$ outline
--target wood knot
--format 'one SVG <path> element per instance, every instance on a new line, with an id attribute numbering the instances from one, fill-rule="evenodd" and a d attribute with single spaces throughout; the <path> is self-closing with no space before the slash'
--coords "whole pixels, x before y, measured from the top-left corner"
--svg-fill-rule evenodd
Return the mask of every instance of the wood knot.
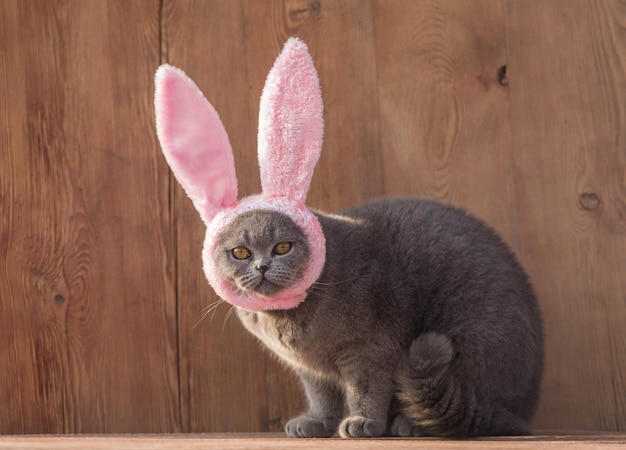
<path id="1" fill-rule="evenodd" d="M 502 86 L 508 86 L 509 84 L 509 80 L 507 76 L 507 65 L 502 65 L 498 70 L 497 75 L 498 83 Z"/>
<path id="2" fill-rule="evenodd" d="M 584 193 L 579 196 L 579 203 L 582 208 L 588 211 L 595 211 L 600 207 L 602 203 L 600 199 L 596 193 L 590 192 L 592 193 Z"/>
<path id="3" fill-rule="evenodd" d="M 60 294 L 56 294 L 54 297 L 54 303 L 59 306 L 61 306 L 65 303 L 66 299 L 63 295 Z"/>
<path id="4" fill-rule="evenodd" d="M 304 22 L 311 17 L 317 17 L 320 15 L 322 6 L 320 0 L 313 0 L 308 3 L 297 2 L 300 3 L 288 9 L 288 13 L 289 21 L 292 26 L 296 28 Z"/>
<path id="5" fill-rule="evenodd" d="M 320 9 L 321 9 L 321 5 L 320 1 L 316 0 L 314 0 L 310 2 L 310 9 L 315 13 L 319 13 Z"/>

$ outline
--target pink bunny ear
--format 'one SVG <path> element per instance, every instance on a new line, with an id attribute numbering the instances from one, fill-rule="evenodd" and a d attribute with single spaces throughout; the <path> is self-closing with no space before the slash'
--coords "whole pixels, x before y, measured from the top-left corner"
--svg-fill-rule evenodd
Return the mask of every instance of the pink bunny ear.
<path id="1" fill-rule="evenodd" d="M 277 58 L 267 78 L 260 101 L 258 141 L 258 154 L 263 194 L 269 196 L 284 196 L 304 203 L 314 170 L 321 151 L 323 134 L 323 106 L 318 76 L 305 43 L 295 38 L 290 38 Z"/>
<path id="2" fill-rule="evenodd" d="M 237 183 L 232 149 L 226 132 L 218 114 L 191 79 L 180 70 L 168 65 L 161 65 L 157 71 L 155 77 L 155 105 L 157 133 L 164 155 L 175 176 L 190 198 L 205 223 L 209 222 L 220 209 L 235 205 L 237 201 Z"/>

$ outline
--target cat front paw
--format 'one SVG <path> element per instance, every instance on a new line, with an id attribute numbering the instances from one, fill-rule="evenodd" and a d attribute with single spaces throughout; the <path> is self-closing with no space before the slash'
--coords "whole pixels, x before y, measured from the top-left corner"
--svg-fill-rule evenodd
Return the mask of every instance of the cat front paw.
<path id="1" fill-rule="evenodd" d="M 377 437 L 382 436 L 385 431 L 386 423 L 382 421 L 378 421 L 361 416 L 351 416 L 343 420 L 339 427 L 339 433 L 342 438 L 354 438 Z"/>
<path id="2" fill-rule="evenodd" d="M 333 435 L 336 430 L 324 423 L 324 421 L 313 418 L 306 415 L 302 415 L 292 419 L 286 424 L 285 431 L 289 437 L 298 438 L 320 438 L 329 437 Z"/>
<path id="3" fill-rule="evenodd" d="M 390 432 L 391 436 L 398 437 L 417 437 L 425 435 L 417 425 L 409 418 L 403 414 L 398 414 L 394 419 L 391 426 Z"/>

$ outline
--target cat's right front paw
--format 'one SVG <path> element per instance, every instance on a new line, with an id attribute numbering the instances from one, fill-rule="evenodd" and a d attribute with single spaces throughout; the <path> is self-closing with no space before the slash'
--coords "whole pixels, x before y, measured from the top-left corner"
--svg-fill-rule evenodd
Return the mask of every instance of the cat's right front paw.
<path id="1" fill-rule="evenodd" d="M 333 435 L 335 431 L 326 425 L 323 421 L 312 418 L 306 415 L 302 415 L 292 419 L 286 424 L 285 431 L 289 437 L 300 438 L 320 438 L 329 437 Z"/>

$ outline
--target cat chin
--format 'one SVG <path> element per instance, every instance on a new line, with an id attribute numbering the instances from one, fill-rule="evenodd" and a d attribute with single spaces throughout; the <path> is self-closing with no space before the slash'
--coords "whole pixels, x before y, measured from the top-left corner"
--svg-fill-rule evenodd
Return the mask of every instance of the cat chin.
<path id="1" fill-rule="evenodd" d="M 250 312 L 261 312 L 269 310 L 291 309 L 296 307 L 303 301 L 306 296 L 306 291 L 303 297 L 293 295 L 289 293 L 289 287 L 281 286 L 277 285 L 266 279 L 262 279 L 255 287 L 250 287 L 236 286 L 242 296 L 235 302 L 227 301 L 235 306 Z"/>
<path id="2" fill-rule="evenodd" d="M 285 288 L 274 283 L 267 278 L 263 278 L 253 287 L 245 287 L 238 286 L 242 291 L 250 295 L 254 295 L 265 298 L 269 300 L 275 295 Z"/>
<path id="3" fill-rule="evenodd" d="M 286 295 L 284 291 L 279 291 L 278 293 L 271 296 L 265 296 L 256 292 L 241 293 L 239 298 L 237 298 L 232 301 L 233 297 L 228 300 L 224 299 L 236 307 L 251 312 L 260 312 L 276 310 L 285 310 L 295 308 L 306 299 L 307 293 L 305 292 L 299 295 L 294 295 L 290 294 Z"/>

